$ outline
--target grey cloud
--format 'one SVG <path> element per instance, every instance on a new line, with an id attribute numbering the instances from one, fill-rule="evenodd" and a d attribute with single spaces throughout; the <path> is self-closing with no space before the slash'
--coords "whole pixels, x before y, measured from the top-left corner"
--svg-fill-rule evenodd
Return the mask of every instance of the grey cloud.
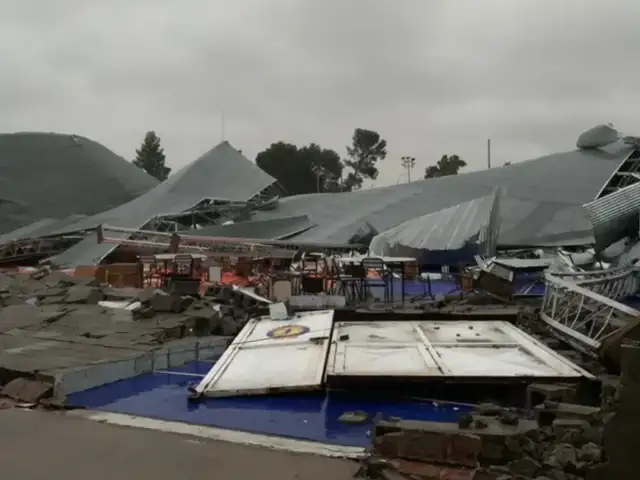
<path id="1" fill-rule="evenodd" d="M 640 133 L 635 113 L 640 75 L 634 53 L 640 41 L 640 31 L 635 24 L 640 12 L 640 3 L 630 0 L 520 0 L 398 1 L 380 0 L 220 0 L 177 2 L 169 0 L 115 0 L 100 3 L 65 0 L 54 2 L 0 0 L 0 130 L 61 130 L 84 134 L 104 143 L 129 158 L 146 130 L 154 128 L 161 134 L 170 162 L 177 168 L 220 141 L 220 114 L 226 111 L 228 139 L 251 156 L 274 141 L 317 142 L 343 153 L 354 127 L 376 128 L 389 142 L 389 158 L 381 168 L 380 183 L 395 183 L 401 172 L 397 158 L 407 154 L 416 156 L 421 169 L 445 153 L 458 153 L 468 159 L 471 168 L 483 168 L 486 137 L 495 138 L 495 163 L 573 147 L 577 134 L 596 123 L 612 121 L 629 133 Z"/>

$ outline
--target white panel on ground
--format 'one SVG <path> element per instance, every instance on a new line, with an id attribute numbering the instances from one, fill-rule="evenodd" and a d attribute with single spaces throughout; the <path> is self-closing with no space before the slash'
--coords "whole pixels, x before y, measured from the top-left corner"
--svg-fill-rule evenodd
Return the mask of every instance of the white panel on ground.
<path id="1" fill-rule="evenodd" d="M 406 322 L 340 322 L 335 325 L 326 370 L 327 378 L 336 377 L 390 376 L 423 378 L 428 377 L 542 377 L 570 378 L 591 377 L 590 374 L 509 323 L 502 321 L 412 321 Z"/>
<path id="2" fill-rule="evenodd" d="M 333 310 L 299 313 L 287 319 L 277 320 L 265 317 L 250 320 L 222 356 L 196 388 L 196 393 L 214 397 L 263 394 L 292 391 L 306 391 L 320 388 L 323 383 L 323 375 L 329 348 L 329 342 L 333 320 Z"/>
<path id="3" fill-rule="evenodd" d="M 439 367 L 434 356 L 428 351 L 428 342 L 423 341 L 424 336 L 418 326 L 418 322 L 338 322 L 334 329 L 331 348 L 327 364 L 327 375 L 368 376 L 396 375 L 403 376 L 425 376 L 440 375 L 444 373 Z"/>

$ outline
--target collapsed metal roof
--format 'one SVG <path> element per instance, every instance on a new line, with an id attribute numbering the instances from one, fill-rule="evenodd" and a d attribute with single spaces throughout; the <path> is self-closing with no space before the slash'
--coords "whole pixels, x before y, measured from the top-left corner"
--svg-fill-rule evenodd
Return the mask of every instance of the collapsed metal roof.
<path id="1" fill-rule="evenodd" d="M 99 143 L 80 136 L 49 133 L 15 133 L 0 135 L 0 233 L 11 232 L 18 228 L 46 218 L 58 219 L 74 214 L 93 215 L 130 201 L 157 185 L 158 181 Z"/>
<path id="2" fill-rule="evenodd" d="M 419 259 L 421 264 L 447 265 L 473 262 L 474 255 L 494 256 L 499 224 L 499 208 L 500 192 L 497 188 L 492 194 L 461 203 L 448 208 L 406 221 L 374 237 L 370 245 L 370 252 L 381 256 L 414 257 Z"/>
<path id="3" fill-rule="evenodd" d="M 346 242 L 363 222 L 367 222 L 381 232 L 408 220 L 441 210 L 491 194 L 496 187 L 501 186 L 499 244 L 514 246 L 566 244 L 583 244 L 593 241 L 592 227 L 582 205 L 594 199 L 618 167 L 633 151 L 634 147 L 620 141 L 600 148 L 578 149 L 492 169 L 418 181 L 412 183 L 349 193 L 301 195 L 282 199 L 275 210 L 255 213 L 255 220 L 262 220 L 306 214 L 318 225 L 295 238 L 323 241 Z"/>
<path id="4" fill-rule="evenodd" d="M 100 224 L 110 224 L 133 229 L 141 228 L 152 220 L 185 213 L 207 200 L 220 200 L 232 202 L 246 202 L 275 183 L 275 179 L 267 174 L 240 153 L 227 142 L 223 142 L 190 164 L 184 167 L 153 189 L 133 200 L 116 208 L 69 225 L 60 230 L 49 232 L 50 235 L 95 228 Z M 98 244 L 94 234 L 90 236 L 56 257 L 56 264 L 73 266 L 97 263 L 113 249 L 113 245 Z"/>
<path id="5" fill-rule="evenodd" d="M 461 204 L 475 205 L 476 199 L 489 198 L 500 186 L 498 245 L 513 247 L 571 245 L 582 245 L 594 242 L 593 229 L 583 205 L 619 187 L 622 178 L 629 182 L 628 165 L 636 146 L 621 138 L 613 143 L 545 156 L 515 164 L 482 171 L 418 181 L 412 183 L 346 193 L 314 194 L 289 197 L 276 201 L 263 201 L 272 197 L 276 181 L 225 141 L 145 194 L 114 209 L 74 222 L 63 221 L 28 227 L 30 235 L 47 236 L 90 230 L 101 224 L 136 229 L 154 229 L 154 223 L 170 220 L 175 216 L 197 214 L 218 201 L 242 204 L 244 218 L 251 219 L 230 225 L 202 227 L 208 222 L 182 224 L 178 228 L 200 227 L 199 234 L 220 236 L 262 238 L 295 238 L 296 242 L 347 244 L 366 225 L 375 234 L 389 230 L 405 222 L 437 212 L 459 211 Z M 57 264 L 72 266 L 98 263 L 113 249 L 113 245 L 99 245 L 94 235 L 57 256 Z M 9 236 L 14 238 L 26 232 L 12 232 Z"/>
<path id="6" fill-rule="evenodd" d="M 315 226 L 315 224 L 305 214 L 300 216 L 280 218 L 260 221 L 248 221 L 236 223 L 228 225 L 216 225 L 197 230 L 196 234 L 203 236 L 238 238 L 275 239 L 282 239 L 299 234 Z"/>

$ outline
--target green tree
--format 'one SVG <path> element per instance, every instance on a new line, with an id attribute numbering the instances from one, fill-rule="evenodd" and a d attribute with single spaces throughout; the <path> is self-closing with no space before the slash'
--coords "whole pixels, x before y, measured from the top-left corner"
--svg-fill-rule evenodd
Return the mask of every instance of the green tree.
<path id="1" fill-rule="evenodd" d="M 133 164 L 147 173 L 161 181 L 165 180 L 169 175 L 171 169 L 164 164 L 166 160 L 164 150 L 160 144 L 160 139 L 154 131 L 147 132 L 140 148 L 136 150 L 136 158 L 133 162 Z"/>
<path id="2" fill-rule="evenodd" d="M 343 166 L 339 155 L 334 150 L 324 149 L 315 143 L 299 148 L 291 143 L 277 142 L 258 154 L 256 158 L 256 164 L 267 173 L 276 179 L 289 195 L 293 195 L 320 192 L 333 192 L 340 191 Z"/>
<path id="3" fill-rule="evenodd" d="M 510 161 L 508 161 L 504 163 L 503 166 L 508 166 L 512 164 L 512 162 Z"/>
<path id="4" fill-rule="evenodd" d="M 458 174 L 460 169 L 463 168 L 467 165 L 465 161 L 461 159 L 458 155 L 448 155 L 444 154 L 436 165 L 428 166 L 425 170 L 424 179 L 454 175 Z"/>
<path id="5" fill-rule="evenodd" d="M 364 179 L 370 179 L 375 180 L 378 175 L 377 163 L 381 160 L 384 160 L 387 154 L 387 143 L 377 132 L 370 130 L 357 128 L 354 131 L 351 145 L 347 147 L 347 159 L 344 160 L 345 165 L 353 170 L 345 177 L 344 184 L 344 190 L 356 190 L 361 188 Z"/>

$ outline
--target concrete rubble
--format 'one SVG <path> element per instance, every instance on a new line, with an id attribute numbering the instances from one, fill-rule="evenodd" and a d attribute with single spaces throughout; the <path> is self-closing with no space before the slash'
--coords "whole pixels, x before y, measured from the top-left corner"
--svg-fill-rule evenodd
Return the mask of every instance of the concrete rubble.
<path id="1" fill-rule="evenodd" d="M 0 395 L 22 402 L 37 403 L 48 397 L 60 397 L 78 390 L 127 377 L 127 368 L 132 375 L 196 360 L 219 356 L 251 316 L 264 313 L 264 309 L 256 299 L 230 288 L 218 288 L 202 299 L 168 294 L 156 289 L 116 288 L 100 284 L 96 279 L 69 276 L 61 272 L 43 269 L 30 274 L 0 274 Z M 117 365 L 120 372 L 106 372 L 104 365 Z M 103 367 L 100 374 L 90 375 L 88 369 L 97 372 L 99 367 Z"/>
<path id="2" fill-rule="evenodd" d="M 513 301 L 496 303 L 494 296 L 479 295 L 471 299 L 439 299 L 420 307 L 434 316 L 485 319 L 506 318 L 556 352 L 598 377 L 601 383 L 600 402 L 593 404 L 594 392 L 577 385 L 558 383 L 529 383 L 517 410 L 492 403 L 477 404 L 471 413 L 461 414 L 457 424 L 406 420 L 375 415 L 371 449 L 357 475 L 363 478 L 401 479 L 536 480 L 627 479 L 636 471 L 634 448 L 640 437 L 635 421 L 640 412 L 640 326 L 627 328 L 620 340 L 620 376 L 614 375 L 596 358 L 583 354 L 551 336 L 534 306 Z M 258 299 L 237 289 L 216 286 L 202 299 L 165 293 L 157 289 L 114 288 L 90 278 L 75 277 L 44 269 L 30 274 L 0 274 L 0 398 L 0 408 L 14 404 L 58 406 L 69 393 L 194 360 L 218 356 L 251 317 L 268 313 Z M 366 412 L 345 412 L 338 421 L 348 424 L 360 424 L 367 420 Z M 387 310 L 371 308 L 360 317 L 389 315 Z M 129 366 L 106 371 L 100 367 L 115 364 Z"/>
<path id="3" fill-rule="evenodd" d="M 622 345 L 622 376 L 603 375 L 600 405 L 594 406 L 575 403 L 577 391 L 562 384 L 530 385 L 527 391 L 526 408 L 519 410 L 505 408 L 494 404 L 476 405 L 470 414 L 460 414 L 458 425 L 397 419 L 382 419 L 377 422 L 373 432 L 371 454 L 362 461 L 358 476 L 364 478 L 397 479 L 524 480 L 528 479 L 545 480 L 618 480 L 635 479 L 640 462 L 636 451 L 640 438 L 637 420 L 640 416 L 640 360 L 639 328 L 629 332 Z"/>

